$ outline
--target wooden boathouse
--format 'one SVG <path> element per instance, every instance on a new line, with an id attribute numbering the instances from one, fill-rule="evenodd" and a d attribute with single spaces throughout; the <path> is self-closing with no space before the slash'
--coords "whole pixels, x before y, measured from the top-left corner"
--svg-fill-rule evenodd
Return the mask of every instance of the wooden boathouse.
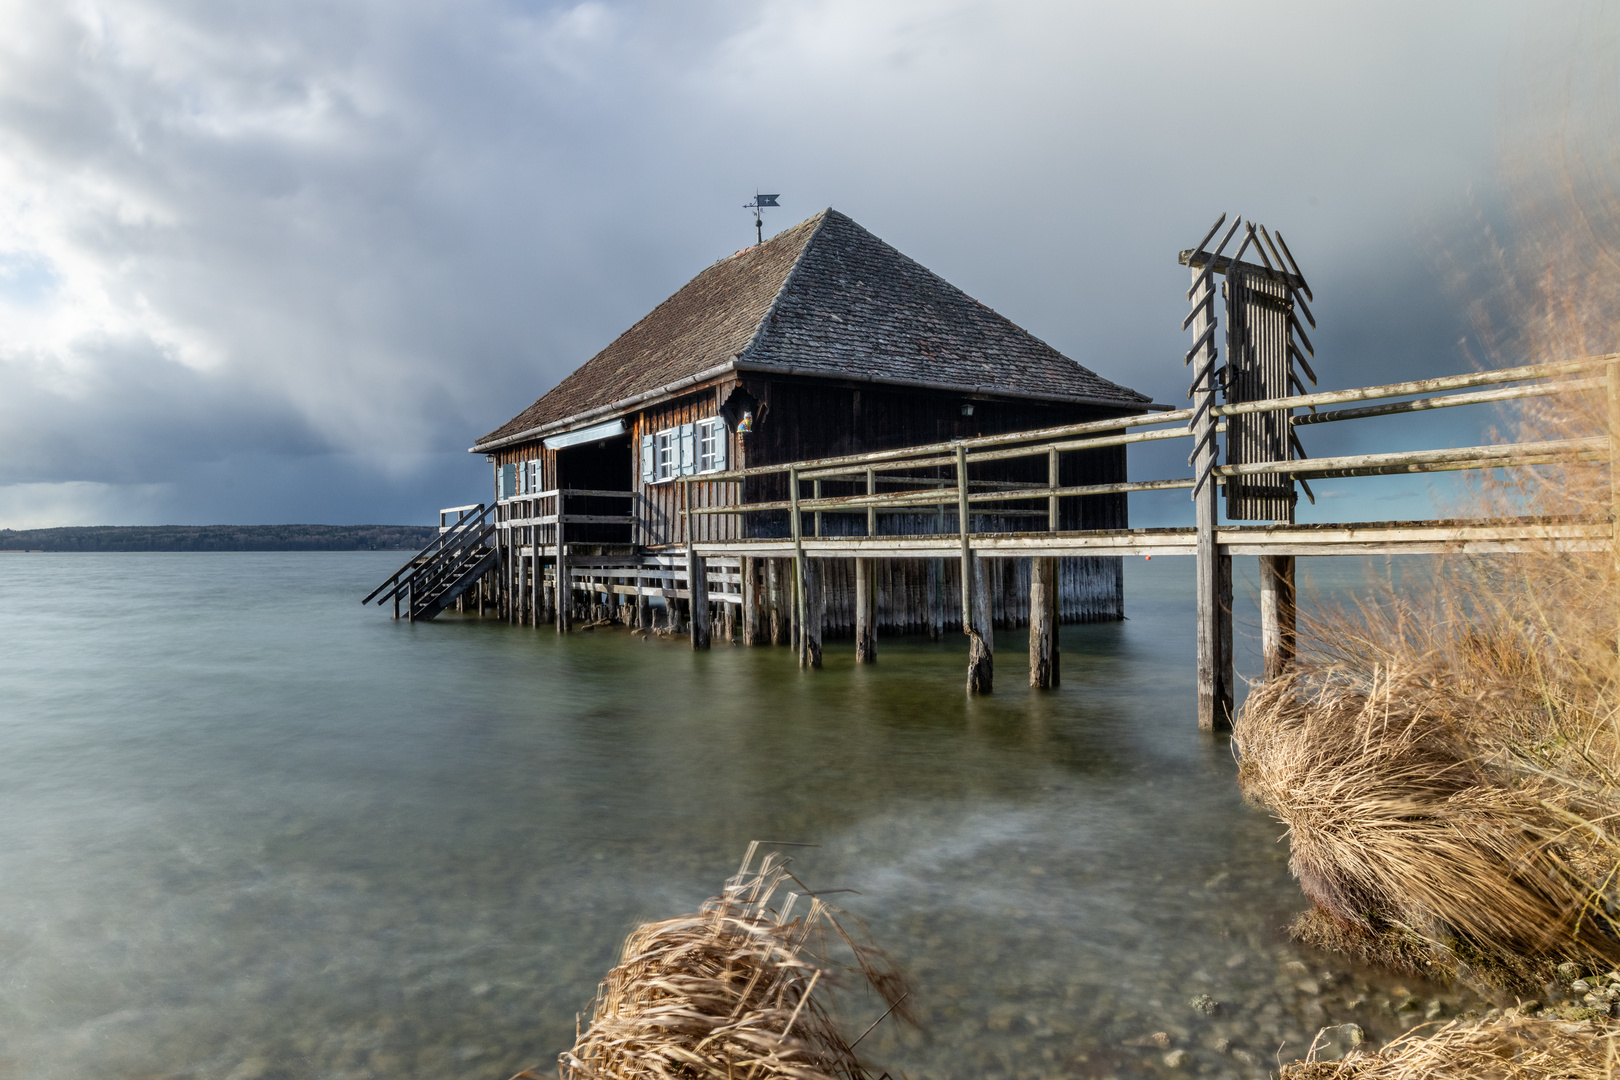
<path id="1" fill-rule="evenodd" d="M 527 505 L 542 493 L 567 491 L 564 561 L 577 552 L 576 572 L 603 569 L 601 559 L 651 557 L 684 551 L 689 534 L 702 541 L 790 536 L 786 511 L 736 520 L 686 514 L 688 498 L 706 507 L 787 496 L 785 475 L 734 482 L 703 479 L 732 470 L 1140 414 L 1154 407 L 1146 396 L 1101 378 L 894 249 L 845 215 L 831 209 L 710 266 L 530 406 L 471 447 L 493 462 L 496 503 L 523 520 L 556 516 Z M 939 632 L 960 627 L 959 604 L 936 560 L 916 559 L 887 564 L 874 584 L 875 632 Z M 1058 589 L 1059 618 L 1067 622 L 1118 619 L 1124 611 L 1119 556 L 1086 556 L 1061 560 Z M 823 514 L 819 530 L 826 535 L 949 532 L 956 524 L 931 507 L 914 512 Z M 827 560 L 817 569 L 825 635 L 854 635 L 857 568 L 851 560 Z M 1063 453 L 1056 467 L 1065 485 L 1102 484 L 1124 480 L 1124 448 Z M 1123 494 L 1060 499 L 1059 518 L 1070 529 L 1117 529 L 1129 526 Z M 992 616 L 1001 627 L 1027 622 L 1028 567 L 1009 565 L 992 574 Z M 569 625 L 575 604 L 555 601 L 556 555 L 536 572 L 517 617 Z M 977 477 L 982 486 L 1046 483 L 1049 463 L 1011 462 Z M 677 619 L 691 620 L 680 591 L 646 580 L 621 586 L 673 601 Z M 1012 529 L 1047 511 L 1004 506 L 983 524 Z M 736 566 L 768 594 L 773 566 Z M 520 536 L 518 559 L 534 559 L 533 536 Z M 826 484 L 825 495 L 866 489 L 847 482 Z M 786 637 L 788 620 L 783 602 L 774 637 Z M 924 471 L 941 484 L 955 484 L 938 468 Z M 746 641 L 770 635 L 747 622 Z M 743 623 L 720 610 L 719 624 Z M 542 536 L 541 547 L 556 548 L 555 536 Z"/>
<path id="2" fill-rule="evenodd" d="M 1311 392 L 1310 288 L 1280 233 L 1226 214 L 1178 261 L 1190 271 L 1190 406 L 1170 411 L 1081 367 L 831 210 L 713 265 L 526 410 L 472 447 L 494 463 L 495 500 L 441 511 L 440 537 L 364 598 L 426 620 L 453 604 L 529 625 L 589 618 L 690 635 L 693 648 L 709 648 L 712 631 L 747 644 L 794 643 L 801 667 L 820 666 L 822 634 L 854 634 L 858 661 L 875 659 L 877 630 L 967 635 L 969 693 L 992 689 L 994 629 L 1029 622 L 1030 685 L 1058 683 L 1057 623 L 1122 617 L 1121 557 L 1130 553 L 1195 556 L 1199 727 L 1227 727 L 1234 707 L 1232 557 L 1260 556 L 1262 650 L 1268 677 L 1292 661 L 1294 559 L 1306 555 L 1608 550 L 1620 557 L 1620 353 L 1377 386 Z M 1295 524 L 1295 508 L 1310 479 L 1546 466 L 1605 460 L 1614 479 L 1614 507 L 1598 516 Z M 1297 433 L 1314 425 L 1583 392 L 1607 395 L 1609 434 L 1557 440 L 1308 458 Z M 1192 476 L 1128 481 L 1124 453 L 1133 443 L 1190 439 Z M 1132 491 L 1189 490 L 1190 526 L 1131 530 L 1125 509 Z"/>

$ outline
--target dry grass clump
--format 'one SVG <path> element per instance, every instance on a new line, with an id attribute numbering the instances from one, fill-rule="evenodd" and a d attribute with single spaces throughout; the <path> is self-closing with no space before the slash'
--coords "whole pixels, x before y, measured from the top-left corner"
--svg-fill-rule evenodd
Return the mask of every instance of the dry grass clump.
<path id="1" fill-rule="evenodd" d="M 1283 1066 L 1278 1080 L 1583 1080 L 1614 1077 L 1620 1066 L 1620 1029 L 1601 1021 L 1589 1020 L 1576 1022 L 1521 1015 L 1511 1010 L 1500 1018 L 1484 1021 L 1454 1021 L 1434 1031 L 1413 1030 L 1375 1054 L 1356 1054 L 1339 1061 L 1325 1062 L 1308 1059 Z"/>
<path id="2" fill-rule="evenodd" d="M 758 844 L 753 844 L 738 874 L 696 913 L 640 926 L 626 938 L 621 960 L 601 982 L 588 1025 L 558 1062 L 561 1080 L 866 1080 L 871 1074 L 856 1054 L 856 1044 L 843 1035 L 815 993 L 854 971 L 887 1002 L 890 1011 L 910 1023 L 903 977 L 870 945 L 857 942 L 838 920 L 838 911 L 812 895 L 805 915 L 791 915 L 801 895 L 789 892 L 777 910 L 771 901 L 792 877 L 781 854 L 768 853 L 756 870 L 750 870 Z M 827 946 L 838 941 L 852 951 L 852 964 L 829 960 Z"/>
<path id="3" fill-rule="evenodd" d="M 1617 755 L 1612 688 L 1592 679 L 1594 665 L 1565 654 L 1571 643 L 1522 618 L 1523 611 L 1488 607 L 1478 595 L 1467 620 L 1411 620 L 1397 629 L 1404 601 L 1363 609 L 1315 629 L 1320 645 L 1284 677 L 1255 690 L 1234 728 L 1243 792 L 1288 825 L 1292 870 L 1319 913 L 1299 926 L 1303 938 L 1432 977 L 1453 973 L 1461 963 L 1487 983 L 1510 988 L 1534 981 L 1559 959 L 1602 970 L 1620 961 L 1620 894 L 1615 888 L 1620 867 L 1620 787 L 1612 767 Z M 1476 577 L 1446 584 L 1452 595 L 1477 586 L 1497 601 L 1506 595 Z M 1612 651 L 1594 666 L 1612 676 Z"/>
<path id="4" fill-rule="evenodd" d="M 1243 791 L 1288 825 L 1292 869 L 1316 910 L 1295 925 L 1301 939 L 1424 975 L 1471 974 L 1502 988 L 1543 981 L 1557 960 L 1604 971 L 1620 959 L 1620 552 L 1543 550 L 1445 559 L 1429 583 L 1388 588 L 1366 603 L 1320 614 L 1302 627 L 1300 657 L 1288 675 L 1253 690 L 1234 727 Z M 1573 113 L 1551 128 L 1539 114 L 1520 174 L 1511 177 L 1516 218 L 1483 228 L 1486 249 L 1454 283 L 1470 299 L 1475 341 L 1491 366 L 1615 356 L 1620 344 L 1620 111 Z M 1605 460 L 1483 472 L 1462 515 L 1610 522 L 1619 485 Z M 1520 401 L 1507 425 L 1513 442 L 1610 436 L 1611 410 L 1598 365 L 1569 393 Z M 1608 53 L 1576 58 L 1569 85 L 1609 85 L 1616 65 Z"/>

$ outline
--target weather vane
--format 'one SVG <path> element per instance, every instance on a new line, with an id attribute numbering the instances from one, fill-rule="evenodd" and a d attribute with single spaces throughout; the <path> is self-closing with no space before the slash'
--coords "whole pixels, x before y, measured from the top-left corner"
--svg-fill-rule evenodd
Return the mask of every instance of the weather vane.
<path id="1" fill-rule="evenodd" d="M 778 199 L 780 194 L 761 194 L 756 191 L 753 201 L 748 204 L 744 204 L 744 208 L 753 210 L 755 219 L 757 243 L 763 243 L 762 230 L 762 209 L 768 207 L 779 207 Z"/>

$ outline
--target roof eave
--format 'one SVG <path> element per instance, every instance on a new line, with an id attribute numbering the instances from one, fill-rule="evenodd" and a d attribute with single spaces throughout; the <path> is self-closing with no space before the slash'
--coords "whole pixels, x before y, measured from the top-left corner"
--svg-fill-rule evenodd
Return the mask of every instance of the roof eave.
<path id="1" fill-rule="evenodd" d="M 973 394 L 1018 400 L 1035 400 L 1114 407 L 1129 411 L 1168 411 L 1174 406 L 1155 404 L 1149 399 L 1130 401 L 1108 396 L 1044 393 L 1017 391 L 995 384 L 964 384 L 893 378 L 840 376 L 826 371 L 787 365 L 739 360 L 734 367 L 741 371 L 905 387 L 963 394 Z"/>
<path id="2" fill-rule="evenodd" d="M 582 427 L 649 404 L 675 396 L 736 369 L 736 356 L 721 364 L 660 387 L 588 410 L 493 439 L 480 440 L 468 449 L 470 453 L 488 453 L 519 443 L 527 442 L 553 434 Z"/>

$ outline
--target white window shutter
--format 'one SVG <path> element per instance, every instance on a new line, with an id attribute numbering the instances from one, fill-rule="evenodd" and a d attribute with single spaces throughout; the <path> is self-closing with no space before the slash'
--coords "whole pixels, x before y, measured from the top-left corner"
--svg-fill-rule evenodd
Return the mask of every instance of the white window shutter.
<path id="1" fill-rule="evenodd" d="M 641 480 L 644 485 L 654 482 L 656 474 L 656 465 L 654 443 L 654 436 L 649 434 L 641 436 L 641 471 Z"/>
<path id="2" fill-rule="evenodd" d="M 715 451 L 713 468 L 718 471 L 728 468 L 727 460 L 729 437 L 729 433 L 723 421 L 711 421 L 713 427 Z"/>
<path id="3" fill-rule="evenodd" d="M 693 475 L 696 470 L 695 424 L 683 424 L 679 430 L 680 456 L 680 475 Z"/>

